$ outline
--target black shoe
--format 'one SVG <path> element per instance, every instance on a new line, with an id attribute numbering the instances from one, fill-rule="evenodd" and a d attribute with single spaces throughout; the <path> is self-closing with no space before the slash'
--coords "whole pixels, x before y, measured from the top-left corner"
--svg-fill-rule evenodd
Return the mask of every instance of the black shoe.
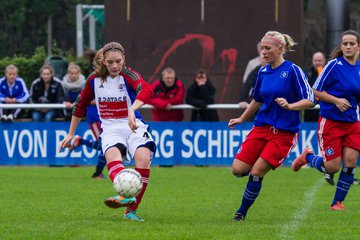
<path id="1" fill-rule="evenodd" d="M 324 176 L 325 176 L 325 180 L 331 185 L 335 185 L 333 178 L 334 178 L 334 174 L 325 173 Z"/>
<path id="2" fill-rule="evenodd" d="M 106 177 L 101 173 L 99 173 L 95 172 L 92 176 L 91 178 L 96 179 L 103 179 Z"/>
<path id="3" fill-rule="evenodd" d="M 239 221 L 243 222 L 245 220 L 245 216 L 244 216 L 240 213 L 236 213 L 234 217 L 233 218 L 234 221 Z"/>
<path id="4" fill-rule="evenodd" d="M 354 178 L 352 185 L 360 185 L 360 179 L 356 178 Z"/>

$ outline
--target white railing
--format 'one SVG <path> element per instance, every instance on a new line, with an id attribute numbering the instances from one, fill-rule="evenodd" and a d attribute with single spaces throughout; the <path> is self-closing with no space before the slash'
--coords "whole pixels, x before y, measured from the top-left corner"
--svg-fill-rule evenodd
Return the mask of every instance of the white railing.
<path id="1" fill-rule="evenodd" d="M 34 104 L 28 103 L 26 104 L 0 104 L 0 109 L 12 109 L 16 108 L 27 109 L 48 109 L 46 108 L 55 109 L 64 109 L 66 108 L 65 104 Z M 240 108 L 238 104 L 211 104 L 206 107 L 209 109 L 246 109 L 244 108 Z M 194 106 L 186 104 L 181 104 L 179 105 L 174 105 L 173 104 L 172 109 L 197 109 Z M 155 108 L 151 105 L 146 104 L 141 108 L 146 109 L 152 109 Z M 319 105 L 314 106 L 316 107 L 310 109 L 319 109 Z"/>

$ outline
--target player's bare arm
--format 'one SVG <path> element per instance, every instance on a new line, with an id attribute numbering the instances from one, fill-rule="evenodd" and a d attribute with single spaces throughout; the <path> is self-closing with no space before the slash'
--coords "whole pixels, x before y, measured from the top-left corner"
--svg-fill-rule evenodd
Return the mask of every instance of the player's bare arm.
<path id="1" fill-rule="evenodd" d="M 342 112 L 346 111 L 347 109 L 351 107 L 351 104 L 344 98 L 338 98 L 330 94 L 325 91 L 319 92 L 321 91 L 314 90 L 314 93 L 317 98 L 322 101 L 332 103 Z"/>

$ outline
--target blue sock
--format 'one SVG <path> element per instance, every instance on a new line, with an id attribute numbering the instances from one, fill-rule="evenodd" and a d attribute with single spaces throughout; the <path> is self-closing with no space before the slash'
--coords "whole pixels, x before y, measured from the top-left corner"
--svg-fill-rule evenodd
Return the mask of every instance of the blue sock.
<path id="1" fill-rule="evenodd" d="M 337 184 L 336 190 L 332 205 L 336 204 L 337 201 L 343 202 L 353 182 L 354 178 L 355 169 L 353 168 L 349 168 L 344 166 L 341 171 L 339 177 Z"/>
<path id="2" fill-rule="evenodd" d="M 106 160 L 104 155 L 102 151 L 100 151 L 100 153 L 98 157 L 98 162 L 96 168 L 96 173 L 97 175 L 101 174 L 106 164 Z"/>
<path id="3" fill-rule="evenodd" d="M 324 166 L 323 158 L 322 156 L 318 156 L 314 154 L 307 154 L 306 156 L 306 160 L 309 164 L 311 167 L 315 168 L 321 172 L 324 173 L 326 173 L 326 170 Z"/>
<path id="4" fill-rule="evenodd" d="M 248 210 L 255 201 L 257 196 L 258 196 L 261 189 L 263 177 L 253 176 L 250 173 L 249 178 L 242 200 L 242 203 L 240 207 L 237 211 L 237 213 L 241 213 L 245 218 L 246 215 Z"/>
<path id="5" fill-rule="evenodd" d="M 88 140 L 82 138 L 81 140 L 80 138 L 80 145 L 85 145 L 89 147 L 94 149 L 98 149 L 99 145 L 99 142 L 98 141 Z"/>

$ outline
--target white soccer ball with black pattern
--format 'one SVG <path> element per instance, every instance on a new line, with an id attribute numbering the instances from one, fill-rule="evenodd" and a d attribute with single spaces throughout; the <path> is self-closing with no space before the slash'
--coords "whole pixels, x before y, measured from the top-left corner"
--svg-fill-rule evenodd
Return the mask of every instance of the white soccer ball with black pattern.
<path id="1" fill-rule="evenodd" d="M 142 182 L 142 178 L 140 174 L 140 173 L 133 169 L 124 169 L 116 175 L 113 182 L 113 186 L 116 192 L 121 196 L 126 198 L 130 198 L 134 197 L 138 195 L 142 189 L 143 184 Z"/>

